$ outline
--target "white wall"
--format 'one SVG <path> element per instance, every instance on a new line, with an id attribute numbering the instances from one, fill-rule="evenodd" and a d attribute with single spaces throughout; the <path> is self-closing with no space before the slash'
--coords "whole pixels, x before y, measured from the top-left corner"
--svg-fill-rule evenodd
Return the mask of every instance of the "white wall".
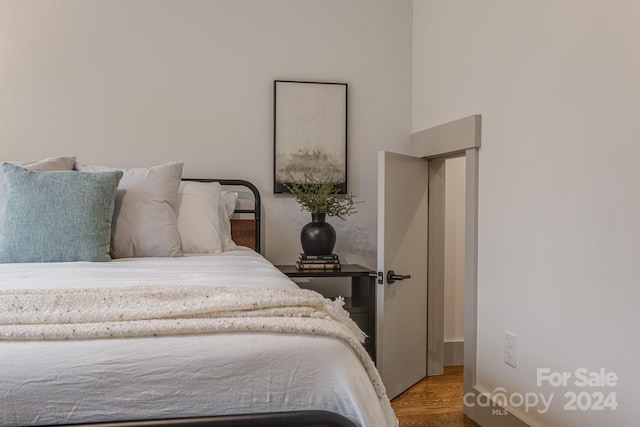
<path id="1" fill-rule="evenodd" d="M 340 234 L 336 250 L 345 260 L 375 267 L 377 150 L 406 151 L 410 129 L 411 9 L 410 0 L 320 0 L 303 2 L 294 0 L 70 0 L 40 1 L 4 0 L 0 2 L 0 160 L 33 159 L 64 154 L 76 155 L 80 161 L 124 167 L 148 166 L 177 159 L 185 160 L 185 176 L 246 178 L 254 182 L 262 192 L 266 219 L 266 256 L 276 263 L 292 263 L 300 250 L 298 237 L 301 226 L 310 220 L 291 198 L 273 196 L 273 79 L 347 82 L 349 86 L 349 128 L 348 171 L 349 187 L 363 203 L 347 222 L 332 221 Z"/>
<path id="2" fill-rule="evenodd" d="M 465 158 L 446 159 L 445 166 L 445 198 L 444 271 L 444 342 L 459 342 L 464 341 L 464 287 L 465 213 Z"/>
<path id="3" fill-rule="evenodd" d="M 549 413 L 511 406 L 531 423 L 540 426 L 634 426 L 640 416 L 636 389 L 640 371 L 637 357 L 640 347 L 634 330 L 640 321 L 640 262 L 640 199 L 638 195 L 640 146 L 640 57 L 637 42 L 640 38 L 640 2 L 629 0 L 582 0 L 519 2 L 510 0 L 460 1 L 420 0 L 414 2 L 413 89 L 412 129 L 416 131 L 476 113 L 483 115 L 479 184 L 478 385 L 489 392 L 502 386 L 510 393 L 555 393 Z M 566 387 L 536 386 L 536 368 L 575 373 L 576 368 L 613 372 L 620 378 L 616 387 L 579 388 L 572 377 Z M 619 407 L 614 411 L 564 411 L 565 393 L 615 392 Z M 503 363 L 505 329 L 518 334 L 517 369 Z"/>

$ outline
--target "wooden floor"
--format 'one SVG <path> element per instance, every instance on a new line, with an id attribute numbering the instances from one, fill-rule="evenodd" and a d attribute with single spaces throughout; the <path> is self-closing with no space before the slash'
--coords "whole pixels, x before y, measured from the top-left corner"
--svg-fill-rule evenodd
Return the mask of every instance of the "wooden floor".
<path id="1" fill-rule="evenodd" d="M 400 427 L 427 427 L 436 426 L 459 427 L 479 427 L 479 425 L 463 414 L 463 367 L 445 367 L 444 375 L 427 377 L 399 396 L 392 400 L 392 406 L 400 423 Z"/>

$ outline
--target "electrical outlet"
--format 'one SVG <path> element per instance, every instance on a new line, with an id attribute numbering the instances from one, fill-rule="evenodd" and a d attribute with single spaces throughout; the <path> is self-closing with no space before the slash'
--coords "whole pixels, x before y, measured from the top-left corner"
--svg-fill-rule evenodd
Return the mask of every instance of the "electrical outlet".
<path id="1" fill-rule="evenodd" d="M 505 335 L 505 363 L 515 368 L 516 366 L 516 361 L 517 339 L 517 335 L 514 334 L 506 330 Z"/>

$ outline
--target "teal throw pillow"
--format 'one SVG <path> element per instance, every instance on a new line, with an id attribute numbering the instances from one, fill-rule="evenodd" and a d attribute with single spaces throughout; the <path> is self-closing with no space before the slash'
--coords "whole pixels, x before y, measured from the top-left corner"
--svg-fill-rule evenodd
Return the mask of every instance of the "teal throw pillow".
<path id="1" fill-rule="evenodd" d="M 111 225 L 117 187 L 122 175 L 121 171 L 90 173 L 74 171 L 32 171 L 4 162 L 2 167 L 7 185 L 7 202 L 3 228 L 0 237 L 0 263 L 49 262 L 94 261 L 107 261 L 111 260 L 110 253 Z"/>

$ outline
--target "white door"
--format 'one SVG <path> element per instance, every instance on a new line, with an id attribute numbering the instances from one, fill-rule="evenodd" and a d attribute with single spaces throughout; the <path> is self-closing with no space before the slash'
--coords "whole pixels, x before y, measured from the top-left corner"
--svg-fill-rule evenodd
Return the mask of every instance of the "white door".
<path id="1" fill-rule="evenodd" d="M 428 161 L 422 158 L 387 152 L 379 152 L 378 175 L 378 242 L 377 271 L 383 273 L 383 284 L 378 279 L 377 292 L 377 365 L 390 398 L 396 396 L 426 376 L 427 356 L 427 262 L 428 190 Z M 400 276 L 412 276 L 389 285 L 387 278 L 389 270 Z"/>

